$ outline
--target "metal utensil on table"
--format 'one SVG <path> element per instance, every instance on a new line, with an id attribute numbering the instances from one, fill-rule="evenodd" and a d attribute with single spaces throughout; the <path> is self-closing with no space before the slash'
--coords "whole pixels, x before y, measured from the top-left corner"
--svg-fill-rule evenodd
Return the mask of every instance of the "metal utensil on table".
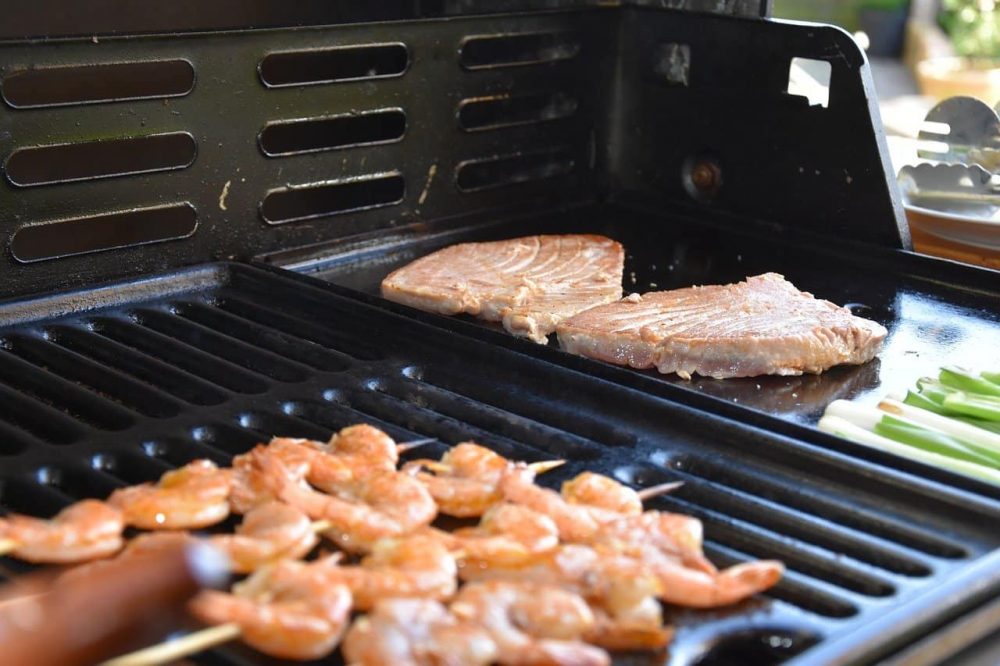
<path id="1" fill-rule="evenodd" d="M 954 97 L 941 102 L 929 111 L 919 134 L 918 157 L 933 162 L 903 167 L 896 177 L 906 204 L 935 210 L 980 218 L 991 217 L 1000 207 L 1000 177 L 996 173 L 1000 168 L 1000 117 L 997 110 L 972 97 Z"/>

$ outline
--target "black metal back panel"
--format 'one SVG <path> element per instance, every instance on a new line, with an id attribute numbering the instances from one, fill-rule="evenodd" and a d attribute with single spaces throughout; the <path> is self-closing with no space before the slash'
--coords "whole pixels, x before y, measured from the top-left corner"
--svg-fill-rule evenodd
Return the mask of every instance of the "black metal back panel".
<path id="1" fill-rule="evenodd" d="M 836 27 L 768 21 L 755 23 L 752 30 L 740 19 L 638 10 L 625 12 L 620 33 L 633 47 L 624 50 L 616 91 L 620 98 L 611 170 L 614 192 L 640 191 L 666 204 L 692 200 L 688 173 L 700 163 L 716 165 L 719 188 L 701 195 L 702 208 L 726 211 L 743 219 L 756 218 L 784 227 L 893 247 L 909 247 L 909 234 L 889 158 L 868 63 L 850 35 Z M 830 65 L 829 106 L 811 106 L 805 97 L 788 94 L 792 58 L 812 59 Z M 688 69 L 684 82 L 671 77 L 671 65 Z"/>
<path id="2" fill-rule="evenodd" d="M 592 198 L 595 190 L 595 153 L 610 65 L 600 59 L 619 13 L 612 11 L 585 12 L 278 30 L 0 45 L 0 153 L 6 176 L 0 188 L 0 237 L 6 247 L 4 295 L 82 284 L 98 279 L 312 243 L 486 208 L 494 210 Z M 527 120 L 499 132 L 459 127 L 462 103 L 479 100 L 478 120 L 487 125 L 513 90 L 530 96 Z M 313 120 L 295 125 L 266 157 L 261 133 L 269 124 Z M 108 140 L 165 136 L 180 144 L 174 147 L 138 142 L 115 149 Z M 137 95 L 148 99 L 71 104 L 66 100 Z M 375 112 L 382 112 L 364 133 L 350 119 Z M 494 185 L 496 180 L 518 179 L 516 198 Z M 140 62 L 154 69 L 134 74 L 114 65 Z M 527 42 L 506 39 L 508 34 L 527 35 Z M 82 66 L 66 74 L 49 68 Z M 52 150 L 67 143 L 76 153 Z M 463 67 L 463 47 L 472 59 Z M 471 165 L 460 181 L 461 166 Z"/>
<path id="3" fill-rule="evenodd" d="M 0 318 L 11 324 L 0 330 L 0 503 L 6 509 L 47 515 L 78 498 L 104 496 L 121 485 L 149 480 L 198 456 L 222 462 L 275 434 L 321 438 L 350 423 L 373 422 L 401 440 L 432 435 L 448 445 L 471 437 L 517 459 L 567 458 L 571 464 L 544 479 L 552 485 L 586 468 L 638 486 L 683 479 L 685 486 L 651 506 L 698 516 L 706 526 L 708 555 L 719 564 L 773 557 L 786 561 L 790 572 L 769 594 L 729 609 L 712 612 L 669 610 L 679 634 L 667 657 L 640 656 L 622 663 L 768 664 L 797 655 L 809 663 L 852 663 L 882 656 L 1000 589 L 997 523 L 999 502 L 721 418 L 710 418 L 687 406 L 600 380 L 342 297 L 308 278 L 236 265 L 218 265 L 0 307 Z M 206 663 L 257 663 L 244 649 L 230 648 L 206 658 Z M 419 452 L 439 456 L 444 445 Z"/>
<path id="4" fill-rule="evenodd" d="M 484 16 L 447 17 L 474 9 L 459 3 L 385 7 L 389 17 L 431 16 L 447 18 L 298 28 L 76 38 L 0 44 L 0 152 L 5 174 L 0 189 L 0 239 L 6 245 L 4 295 L 25 294 L 221 258 L 247 259 L 255 254 L 336 239 L 374 237 L 482 210 L 496 217 L 541 207 L 564 207 L 639 190 L 664 201 L 732 213 L 736 226 L 756 220 L 897 247 L 907 243 L 898 202 L 888 185 L 864 56 L 846 35 L 833 29 L 736 18 L 730 14 L 760 15 L 764 2 L 669 1 L 669 9 L 646 8 L 638 1 L 620 6 L 564 10 L 575 3 L 541 3 L 564 11 Z M 791 57 L 817 58 L 832 65 L 831 109 L 816 109 L 785 93 Z M 197 21 L 169 11 L 146 22 L 127 10 L 119 16 L 122 30 L 219 28 L 240 17 L 270 26 L 282 20 L 267 5 L 228 18 L 218 7 Z M 309 2 L 283 19 L 294 24 L 329 19 L 355 22 L 371 14 L 347 9 L 326 14 Z M 683 186 L 703 159 L 717 161 L 719 183 L 707 194 Z M 52 25 L 65 26 L 73 11 L 55 14 Z M 498 3 L 505 12 L 523 4 Z M 39 17 L 26 9 L 28 26 Z"/>

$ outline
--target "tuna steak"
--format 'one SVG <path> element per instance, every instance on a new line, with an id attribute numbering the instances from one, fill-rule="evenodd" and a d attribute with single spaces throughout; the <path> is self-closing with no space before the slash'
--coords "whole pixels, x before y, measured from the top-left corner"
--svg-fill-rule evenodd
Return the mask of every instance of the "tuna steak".
<path id="1" fill-rule="evenodd" d="M 612 302 L 621 299 L 624 252 L 620 244 L 606 237 L 594 235 L 540 235 L 494 242 L 464 243 L 437 251 L 393 272 L 382 281 L 382 295 L 390 300 L 423 310 L 447 315 L 468 314 L 489 321 L 499 322 L 511 333 L 544 344 L 559 322 L 587 308 Z"/>
<path id="2" fill-rule="evenodd" d="M 631 295 L 615 303 L 596 307 L 567 319 L 557 327 L 561 347 L 568 352 L 635 368 L 656 367 L 661 373 L 676 373 L 685 379 L 694 374 L 718 378 L 819 373 L 838 364 L 862 364 L 872 359 L 880 350 L 888 331 L 877 323 L 852 315 L 850 311 L 797 289 L 781 275 L 770 273 L 749 278 L 741 283 L 718 286 L 699 286 L 668 291 Z"/>

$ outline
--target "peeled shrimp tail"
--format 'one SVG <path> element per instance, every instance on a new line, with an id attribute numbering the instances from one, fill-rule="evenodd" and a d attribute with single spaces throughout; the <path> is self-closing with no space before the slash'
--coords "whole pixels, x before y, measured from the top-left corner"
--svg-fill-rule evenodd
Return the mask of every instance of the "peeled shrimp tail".
<path id="1" fill-rule="evenodd" d="M 674 562 L 665 559 L 651 564 L 651 569 L 660 579 L 662 585 L 661 600 L 690 608 L 713 608 L 733 604 L 772 587 L 779 581 L 784 571 L 784 566 L 781 562 L 764 560 L 745 563 L 728 568 L 713 575 L 686 568 Z"/>

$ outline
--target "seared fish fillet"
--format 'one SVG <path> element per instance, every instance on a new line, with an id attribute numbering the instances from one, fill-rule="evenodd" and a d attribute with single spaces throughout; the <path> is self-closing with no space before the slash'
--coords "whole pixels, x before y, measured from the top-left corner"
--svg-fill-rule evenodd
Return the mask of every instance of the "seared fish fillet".
<path id="1" fill-rule="evenodd" d="M 544 344 L 559 322 L 587 308 L 612 302 L 621 298 L 624 251 L 619 243 L 599 235 L 540 235 L 494 242 L 466 243 L 445 248 L 415 261 L 387 276 L 381 286 L 383 297 L 422 310 L 448 315 L 469 314 L 488 321 L 499 321 L 511 333 Z"/>
<path id="2" fill-rule="evenodd" d="M 676 373 L 685 379 L 694 374 L 717 378 L 818 373 L 839 364 L 863 364 L 877 355 L 888 332 L 877 323 L 852 315 L 849 310 L 801 291 L 777 273 L 767 273 L 736 284 L 694 287 L 629 296 L 613 304 L 596 307 L 565 320 L 558 327 L 558 340 L 565 351 L 609 362 L 639 368 L 656 367 L 661 373 Z"/>

